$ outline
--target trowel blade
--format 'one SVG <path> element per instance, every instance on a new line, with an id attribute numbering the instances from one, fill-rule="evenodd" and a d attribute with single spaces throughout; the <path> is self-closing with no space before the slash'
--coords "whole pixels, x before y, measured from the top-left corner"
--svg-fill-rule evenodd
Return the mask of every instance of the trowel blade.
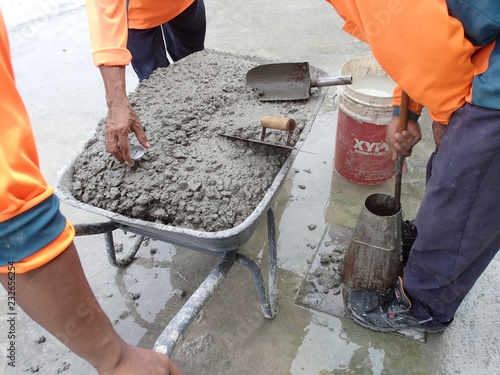
<path id="1" fill-rule="evenodd" d="M 268 142 L 253 140 L 238 137 L 224 134 L 219 134 L 217 135 L 225 137 L 227 138 L 239 140 L 257 144 L 270 146 L 275 147 L 284 148 L 290 150 L 295 150 L 303 152 L 307 152 L 308 151 L 303 151 L 291 146 L 281 145 Z"/>

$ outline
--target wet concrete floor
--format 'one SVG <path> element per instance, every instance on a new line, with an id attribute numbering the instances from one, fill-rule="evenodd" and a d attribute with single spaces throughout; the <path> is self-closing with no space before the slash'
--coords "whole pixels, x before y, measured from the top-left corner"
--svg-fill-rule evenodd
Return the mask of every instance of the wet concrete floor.
<path id="1" fill-rule="evenodd" d="M 235 266 L 178 343 L 172 357 L 186 374 L 289 374 L 293 375 L 362 374 L 496 374 L 500 368 L 500 319 L 497 314 L 500 298 L 496 285 L 500 284 L 499 259 L 494 260 L 461 306 L 452 326 L 442 334 L 430 336 L 425 343 L 389 334 L 371 332 L 346 319 L 297 306 L 295 300 L 329 223 L 353 228 L 365 197 L 375 192 L 393 193 L 394 180 L 373 186 L 359 185 L 340 178 L 333 166 L 337 112 L 335 87 L 330 89 L 303 148 L 315 154 L 299 153 L 275 202 L 278 241 L 279 313 L 273 320 L 264 319 L 250 273 L 240 265 Z M 92 65 L 83 0 L 21 1 L 0 0 L 9 27 L 13 60 L 18 86 L 30 114 L 39 151 L 42 172 L 51 184 L 58 173 L 91 136 L 98 121 L 107 114 L 103 87 L 98 70 Z M 85 270 L 95 294 L 120 334 L 130 343 L 151 348 L 163 328 L 218 262 L 214 257 L 157 241 L 150 241 L 139 252 L 135 261 L 127 268 L 117 269 L 108 264 L 102 236 L 88 236 L 75 239 Z M 330 5 L 323 1 L 262 1 L 220 0 L 206 3 L 208 21 L 207 48 L 286 61 L 307 61 L 335 76 L 341 65 L 352 58 L 370 54 L 368 47 L 340 30 L 342 22 Z M 6 354 L 0 354 L 0 370 L 7 374 L 94 374 L 92 368 L 20 312 L 18 321 L 17 366 L 6 370 Z M 424 171 L 426 160 L 433 148 L 428 117 L 424 114 L 421 124 L 424 129 L 424 138 L 407 162 L 409 171 L 403 175 L 402 202 L 405 218 L 414 218 L 424 189 Z M 267 229 L 265 219 L 240 251 L 257 262 L 265 274 L 267 263 Z M 61 210 L 74 223 L 100 222 L 103 218 L 63 205 Z M 0 292 L 0 328 L 6 333 L 6 292 Z M 115 241 L 127 248 L 133 240 L 130 235 L 117 232 Z M 127 75 L 128 90 L 134 90 L 137 80 L 130 68 Z M 6 337 L 0 337 L 0 353 L 6 353 Z"/>

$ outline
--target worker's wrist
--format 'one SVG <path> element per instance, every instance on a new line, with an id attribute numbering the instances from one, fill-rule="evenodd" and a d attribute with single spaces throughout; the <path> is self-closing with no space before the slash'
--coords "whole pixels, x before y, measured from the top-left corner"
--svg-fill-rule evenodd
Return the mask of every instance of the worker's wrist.
<path id="1" fill-rule="evenodd" d="M 127 349 L 127 344 L 120 338 L 116 332 L 113 332 L 101 342 L 96 344 L 95 352 L 99 353 L 90 358 L 86 358 L 99 373 L 110 373 L 120 367 L 126 355 Z"/>
<path id="2" fill-rule="evenodd" d="M 128 98 L 126 93 L 125 72 L 125 66 L 107 66 L 101 65 L 99 68 L 103 79 L 105 90 L 106 95 L 106 99 L 108 107 L 113 106 L 118 106 L 126 104 L 128 105 Z"/>
<path id="3" fill-rule="evenodd" d="M 106 103 L 108 107 L 108 109 L 113 108 L 121 108 L 130 107 L 130 104 L 127 96 L 125 95 L 110 95 L 106 94 Z"/>
<path id="4" fill-rule="evenodd" d="M 412 111 L 408 110 L 408 120 L 418 121 L 418 120 L 420 116 L 416 113 Z M 400 116 L 400 106 L 394 106 L 392 115 L 395 116 Z"/>

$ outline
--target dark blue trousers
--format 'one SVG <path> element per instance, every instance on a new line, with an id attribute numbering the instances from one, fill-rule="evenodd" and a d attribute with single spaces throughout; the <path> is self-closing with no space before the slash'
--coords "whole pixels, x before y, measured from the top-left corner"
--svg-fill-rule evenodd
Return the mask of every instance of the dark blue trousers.
<path id="1" fill-rule="evenodd" d="M 206 20 L 205 9 L 203 0 L 195 0 L 186 10 L 171 20 L 161 25 L 154 28 L 142 30 L 134 29 L 129 29 L 127 47 L 132 55 L 132 66 L 140 81 L 147 79 L 153 71 L 160 67 L 166 67 L 170 64 L 166 54 L 168 53 L 174 62 L 192 53 L 203 50 L 206 30 Z"/>
<path id="2" fill-rule="evenodd" d="M 403 285 L 413 305 L 412 309 L 420 320 L 432 320 L 442 323 L 451 322 L 458 307 L 500 248 L 500 111 L 467 104 L 454 113 L 446 129 L 440 148 L 432 155 L 427 167 L 427 178 L 426 191 L 415 221 L 418 231 L 418 237 L 412 248 L 404 273 Z"/>

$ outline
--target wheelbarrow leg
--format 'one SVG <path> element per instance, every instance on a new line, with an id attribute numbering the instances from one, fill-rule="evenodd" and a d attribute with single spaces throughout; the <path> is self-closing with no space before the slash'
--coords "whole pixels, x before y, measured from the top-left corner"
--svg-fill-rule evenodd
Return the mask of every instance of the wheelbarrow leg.
<path id="1" fill-rule="evenodd" d="M 277 265 L 277 244 L 276 240 L 275 219 L 274 210 L 270 207 L 267 213 L 268 235 L 268 248 L 269 288 L 269 298 L 272 315 L 271 317 L 273 317 L 277 314 L 278 310 L 278 288 Z"/>
<path id="2" fill-rule="evenodd" d="M 131 263 L 139 249 L 145 236 L 138 236 L 131 247 L 127 255 L 121 259 L 117 260 L 116 255 L 113 238 L 113 234 L 112 232 L 121 227 L 113 221 L 108 221 L 108 222 L 89 224 L 79 224 L 75 225 L 75 235 L 78 236 L 104 234 L 105 238 L 105 244 L 108 257 L 110 264 L 116 267 L 124 267 Z"/>
<path id="3" fill-rule="evenodd" d="M 160 335 L 155 344 L 153 350 L 159 353 L 170 356 L 175 348 L 177 341 L 204 306 L 228 272 L 234 263 L 237 253 L 236 251 L 224 252 L 224 258 L 212 272 L 208 276 L 205 280 L 198 288 L 170 322 Z"/>
<path id="4" fill-rule="evenodd" d="M 278 313 L 278 296 L 277 273 L 277 251 L 275 227 L 275 218 L 273 209 L 270 207 L 267 213 L 268 235 L 268 261 L 269 283 L 269 298 L 266 294 L 266 289 L 260 268 L 258 266 L 255 262 L 242 254 L 238 254 L 237 261 L 248 268 L 252 273 L 254 281 L 265 318 L 272 318 Z"/>
<path id="5" fill-rule="evenodd" d="M 127 255 L 120 259 L 116 259 L 116 253 L 114 245 L 113 235 L 112 232 L 105 232 L 105 245 L 108 257 L 108 261 L 115 267 L 124 267 L 130 264 L 134 258 L 140 247 L 145 237 L 143 236 L 138 236 L 135 240 L 130 249 Z"/>

